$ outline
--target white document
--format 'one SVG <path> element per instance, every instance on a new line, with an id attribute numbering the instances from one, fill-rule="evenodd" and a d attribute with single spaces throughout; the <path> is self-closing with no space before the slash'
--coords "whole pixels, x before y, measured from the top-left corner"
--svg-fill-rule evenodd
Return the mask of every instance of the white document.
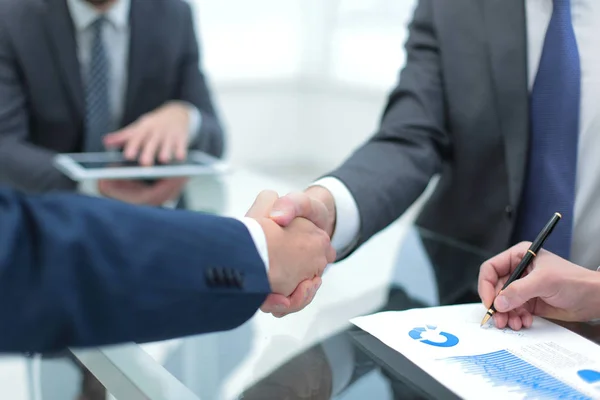
<path id="1" fill-rule="evenodd" d="M 532 328 L 516 331 L 508 329 L 500 330 L 494 327 L 491 320 L 487 327 L 479 327 L 486 310 L 481 304 L 464 305 L 415 309 L 397 312 L 385 312 L 369 316 L 355 318 L 351 322 L 400 353 L 460 397 L 466 399 L 600 399 L 600 346 L 564 328 L 536 316 Z"/>

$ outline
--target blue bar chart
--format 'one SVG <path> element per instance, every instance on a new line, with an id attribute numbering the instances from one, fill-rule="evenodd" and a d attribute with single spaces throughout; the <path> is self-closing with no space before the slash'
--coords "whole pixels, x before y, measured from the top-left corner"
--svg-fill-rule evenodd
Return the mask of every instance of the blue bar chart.
<path id="1" fill-rule="evenodd" d="M 506 350 L 501 350 L 485 354 L 469 356 L 458 356 L 441 359 L 446 363 L 460 366 L 465 374 L 479 376 L 486 380 L 491 386 L 503 389 L 510 393 L 523 395 L 523 399 L 569 399 L 586 400 L 593 399 L 551 375 Z"/>

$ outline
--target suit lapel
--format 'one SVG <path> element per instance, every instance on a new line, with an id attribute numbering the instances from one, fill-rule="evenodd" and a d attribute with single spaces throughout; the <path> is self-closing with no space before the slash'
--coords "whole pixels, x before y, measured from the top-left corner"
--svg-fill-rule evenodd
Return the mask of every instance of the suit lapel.
<path id="1" fill-rule="evenodd" d="M 492 75 L 501 129 L 503 133 L 509 182 L 510 204 L 517 204 L 520 198 L 526 165 L 528 149 L 529 123 L 527 75 L 527 53 L 525 4 L 523 0 L 483 0 L 485 23 L 490 54 Z"/>
<path id="2" fill-rule="evenodd" d="M 75 29 L 65 0 L 47 0 L 46 14 L 44 20 L 48 34 L 47 39 L 52 49 L 52 55 L 55 63 L 62 76 L 64 84 L 78 117 L 83 116 L 84 106 L 84 99 L 81 76 L 80 67 L 77 55 L 77 47 L 75 35 Z"/>
<path id="3" fill-rule="evenodd" d="M 125 109 L 123 114 L 122 125 L 126 125 L 136 120 L 135 109 L 136 96 L 144 81 L 144 73 L 149 70 L 145 64 L 153 62 L 153 54 L 152 47 L 158 43 L 155 38 L 158 27 L 151 26 L 161 20 L 160 16 L 153 16 L 153 8 L 155 2 L 146 0 L 132 0 L 130 14 L 130 46 L 128 62 L 128 71 L 127 86 L 125 104 Z"/>

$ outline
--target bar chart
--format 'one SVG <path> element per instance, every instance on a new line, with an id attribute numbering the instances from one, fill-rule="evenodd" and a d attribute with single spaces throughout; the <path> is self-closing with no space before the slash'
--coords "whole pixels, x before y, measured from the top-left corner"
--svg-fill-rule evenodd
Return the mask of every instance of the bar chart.
<path id="1" fill-rule="evenodd" d="M 568 399 L 587 400 L 592 398 L 582 393 L 546 372 L 540 369 L 506 350 L 501 350 L 485 354 L 469 356 L 459 356 L 442 359 L 446 363 L 460 366 L 465 374 L 476 375 L 484 378 L 492 386 L 501 388 L 507 392 L 523 395 L 523 399 Z"/>

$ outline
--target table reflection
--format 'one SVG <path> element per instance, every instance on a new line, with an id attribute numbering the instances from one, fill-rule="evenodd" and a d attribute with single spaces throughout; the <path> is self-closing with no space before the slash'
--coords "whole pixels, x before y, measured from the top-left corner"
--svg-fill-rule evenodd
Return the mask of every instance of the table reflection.
<path id="1" fill-rule="evenodd" d="M 381 365 L 359 346 L 355 338 L 359 331 L 348 323 L 351 318 L 371 313 L 441 305 L 480 302 L 476 292 L 476 280 L 481 263 L 492 254 L 412 225 L 410 212 L 365 244 L 350 257 L 330 267 L 324 277 L 324 283 L 313 303 L 302 312 L 280 319 L 258 312 L 249 322 L 234 330 L 150 344 L 128 344 L 108 349 L 96 349 L 76 357 L 95 374 L 100 365 L 104 374 L 96 376 L 111 394 L 122 389 L 124 380 L 142 392 L 149 399 L 326 399 L 416 399 L 427 398 L 420 388 Z M 243 216 L 261 189 L 269 188 L 282 194 L 299 189 L 263 176 L 244 171 L 235 171 L 222 177 L 202 177 L 194 180 L 186 190 L 186 206 L 192 210 L 210 212 L 228 216 Z M 596 328 L 577 326 L 586 333 L 600 337 Z"/>
<path id="2" fill-rule="evenodd" d="M 295 357 L 283 365 L 276 371 L 246 390 L 239 398 L 247 400 L 270 399 L 340 399 L 357 400 L 367 398 L 364 394 L 378 390 L 384 397 L 368 396 L 379 399 L 426 399 L 435 397 L 428 396 L 424 390 L 405 376 L 401 377 L 403 371 L 390 371 L 388 366 L 382 366 L 358 345 L 355 338 L 367 334 L 354 326 L 327 339 Z M 417 271 L 421 270 L 450 268 L 457 263 L 466 264 L 474 276 L 457 277 L 456 290 L 450 290 L 450 286 L 445 287 L 442 294 L 438 288 L 438 297 L 445 300 L 440 304 L 466 304 L 480 301 L 475 291 L 476 273 L 481 263 L 490 256 L 485 252 L 465 246 L 422 229 L 415 228 L 411 233 L 417 237 L 417 241 L 406 240 L 398 258 L 398 268 L 421 259 L 421 265 L 412 265 Z M 377 311 L 397 311 L 423 307 L 431 305 L 408 294 L 402 286 L 391 286 L 387 294 L 387 303 Z M 600 324 L 558 323 L 583 336 L 600 343 Z M 355 391 L 355 386 L 362 386 L 370 386 L 367 391 L 363 390 Z"/>

